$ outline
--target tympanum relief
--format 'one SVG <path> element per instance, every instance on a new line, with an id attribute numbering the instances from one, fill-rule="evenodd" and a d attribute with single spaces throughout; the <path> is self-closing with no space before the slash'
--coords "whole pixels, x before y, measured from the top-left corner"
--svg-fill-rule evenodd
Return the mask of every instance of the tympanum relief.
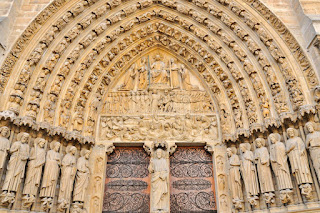
<path id="1" fill-rule="evenodd" d="M 154 51 L 147 55 L 143 56 L 130 66 L 107 96 L 100 122 L 100 139 L 111 141 L 151 141 L 155 138 L 159 138 L 169 141 L 212 141 L 218 139 L 217 120 L 210 94 L 203 87 L 200 82 L 184 64 L 172 56 L 162 51 Z"/>

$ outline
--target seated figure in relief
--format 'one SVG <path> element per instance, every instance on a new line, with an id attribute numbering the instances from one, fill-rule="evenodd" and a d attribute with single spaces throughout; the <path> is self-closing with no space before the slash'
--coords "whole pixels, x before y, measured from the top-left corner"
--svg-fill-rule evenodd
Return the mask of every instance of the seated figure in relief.
<path id="1" fill-rule="evenodd" d="M 152 79 L 152 83 L 157 84 L 168 84 L 169 80 L 169 78 L 167 70 L 164 62 L 162 60 L 161 62 L 161 57 L 158 53 L 155 57 L 155 61 L 151 64 L 151 71 Z"/>

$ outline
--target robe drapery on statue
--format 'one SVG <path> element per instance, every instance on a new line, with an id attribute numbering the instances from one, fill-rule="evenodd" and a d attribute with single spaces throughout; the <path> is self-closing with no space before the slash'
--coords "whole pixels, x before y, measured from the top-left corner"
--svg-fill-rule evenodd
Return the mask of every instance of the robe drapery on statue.
<path id="1" fill-rule="evenodd" d="M 124 81 L 125 82 L 121 85 L 120 90 L 126 90 L 130 91 L 130 90 L 134 89 L 135 85 L 135 81 L 137 73 L 136 66 L 136 64 L 133 64 L 128 70 L 125 77 Z"/>
<path id="2" fill-rule="evenodd" d="M 255 142 L 257 147 L 255 151 L 254 158 L 255 156 L 257 166 L 259 181 L 260 185 L 261 193 L 272 192 L 274 191 L 274 188 L 270 166 L 270 161 L 268 149 L 265 146 L 265 140 L 262 138 L 257 138 Z"/>
<path id="3" fill-rule="evenodd" d="M 229 167 L 230 165 L 229 172 L 229 177 L 231 184 L 231 188 L 232 196 L 233 200 L 242 200 L 243 198 L 242 190 L 242 186 L 240 174 L 240 161 L 239 157 L 236 153 L 236 148 L 234 147 L 230 147 L 232 148 L 228 148 L 227 151 L 229 158 Z"/>
<path id="4" fill-rule="evenodd" d="M 298 185 L 308 183 L 313 183 L 310 171 L 309 164 L 307 157 L 307 153 L 306 150 L 305 145 L 301 138 L 297 136 L 296 130 L 292 128 L 288 128 L 287 132 L 289 137 L 286 143 L 286 151 L 288 154 L 290 162 L 292 173 L 294 174 L 297 181 Z"/>
<path id="5" fill-rule="evenodd" d="M 90 172 L 89 168 L 89 164 L 88 159 L 89 159 L 90 151 L 88 150 L 84 150 L 81 155 L 83 156 L 79 158 L 77 162 L 77 170 L 75 184 L 73 195 L 73 201 L 84 202 L 85 200 L 86 195 L 86 191 L 89 181 Z"/>
<path id="6" fill-rule="evenodd" d="M 148 74 L 147 61 L 145 57 L 144 57 L 141 59 L 140 66 L 138 69 L 139 77 L 138 90 L 143 90 L 147 88 L 148 82 Z"/>
<path id="7" fill-rule="evenodd" d="M 250 144 L 246 143 L 242 144 L 240 144 L 240 148 L 242 153 L 241 160 L 241 172 L 245 185 L 246 192 L 248 197 L 253 196 L 257 196 L 259 193 L 259 187 L 258 182 L 256 169 L 254 163 L 254 156 L 252 151 L 250 151 Z"/>
<path id="8" fill-rule="evenodd" d="M 149 171 L 151 174 L 151 188 L 152 192 L 151 193 L 151 198 L 153 205 L 153 211 L 163 210 L 164 211 L 168 211 L 167 200 L 169 198 L 168 189 L 168 178 L 169 172 L 168 163 L 166 159 L 164 157 L 164 151 L 161 149 L 157 149 L 155 155 L 156 153 L 156 156 L 150 160 Z"/>
<path id="9" fill-rule="evenodd" d="M 49 197 L 53 198 L 55 196 L 55 192 L 57 181 L 59 174 L 60 171 L 61 157 L 60 153 L 58 152 L 60 148 L 60 143 L 58 142 L 53 142 L 50 144 L 52 149 L 47 152 L 46 161 L 43 178 L 40 193 L 40 197 Z"/>
<path id="10" fill-rule="evenodd" d="M 42 169 L 45 162 L 46 150 L 45 152 L 44 146 L 46 142 L 46 140 L 42 138 L 39 138 L 35 139 L 35 145 L 31 150 L 31 152 L 29 160 L 26 178 L 23 191 L 23 194 L 28 195 L 36 195 L 40 184 L 40 181 L 42 173 Z"/>
<path id="11" fill-rule="evenodd" d="M 18 138 L 17 136 L 18 141 L 14 142 L 9 151 L 11 155 L 8 163 L 6 176 L 2 189 L 4 191 L 12 192 L 17 192 L 19 186 L 23 177 L 25 172 L 25 168 L 27 161 L 29 157 L 29 147 L 28 142 L 30 137 L 28 133 L 23 132 L 18 134 Z"/>
<path id="12" fill-rule="evenodd" d="M 71 195 L 73 187 L 74 180 L 76 172 L 76 161 L 75 154 L 77 149 L 73 146 L 69 146 L 71 147 L 67 147 L 67 153 L 62 160 L 61 169 L 60 189 L 59 194 L 58 203 L 62 204 L 62 206 L 64 206 L 70 203 Z"/>
<path id="13" fill-rule="evenodd" d="M 177 63 L 176 64 L 174 59 L 171 59 L 170 61 L 171 67 L 170 65 L 171 73 L 171 80 L 172 88 L 175 89 L 179 89 L 181 88 L 180 83 L 180 68 Z"/>
<path id="14" fill-rule="evenodd" d="M 9 139 L 8 139 L 10 135 L 10 131 L 8 127 L 4 126 L 0 128 L 0 169 L 1 171 L 4 167 L 5 162 L 8 154 L 8 152 L 10 148 L 10 143 Z"/>
<path id="15" fill-rule="evenodd" d="M 152 83 L 157 84 L 168 84 L 168 74 L 166 68 L 165 63 L 160 60 L 161 59 L 160 55 L 156 55 L 155 61 L 156 62 L 152 63 L 151 67 Z"/>
<path id="16" fill-rule="evenodd" d="M 291 189 L 293 188 L 289 167 L 288 165 L 286 152 L 284 143 L 281 142 L 280 139 L 281 136 L 277 133 L 270 134 L 269 139 L 269 140 L 271 144 L 270 147 L 270 159 L 273 171 L 274 171 L 276 177 L 277 183 L 279 190 Z"/>
<path id="17" fill-rule="evenodd" d="M 317 175 L 317 176 L 320 181 L 320 132 L 315 130 L 315 124 L 312 122 L 308 122 L 306 125 L 306 129 L 307 129 L 309 133 L 307 134 L 306 141 L 307 148 L 308 148 L 310 153 L 311 159 Z"/>

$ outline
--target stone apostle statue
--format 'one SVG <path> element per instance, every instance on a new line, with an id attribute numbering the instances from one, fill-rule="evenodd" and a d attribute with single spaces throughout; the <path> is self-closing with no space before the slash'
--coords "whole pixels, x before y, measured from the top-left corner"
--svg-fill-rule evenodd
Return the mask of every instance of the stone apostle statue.
<path id="1" fill-rule="evenodd" d="M 77 164 L 77 170 L 75 184 L 73 195 L 73 201 L 76 202 L 83 202 L 85 201 L 86 191 L 89 181 L 90 172 L 89 167 L 89 162 L 88 162 L 90 154 L 90 150 L 82 150 L 81 153 L 81 157 L 78 159 Z"/>
<path id="2" fill-rule="evenodd" d="M 168 163 L 165 156 L 165 152 L 163 149 L 159 148 L 155 150 L 155 156 L 151 157 L 150 164 L 148 169 L 151 174 L 151 199 L 152 211 L 150 212 L 168 212 L 168 203 L 169 195 L 168 190 L 169 172 Z"/>
<path id="3" fill-rule="evenodd" d="M 18 188 L 24 176 L 26 163 L 29 157 L 29 147 L 28 143 L 30 138 L 29 134 L 24 132 L 22 132 L 17 135 L 17 141 L 13 143 L 9 151 L 10 155 L 11 153 L 10 159 L 7 166 L 7 171 L 5 180 L 2 188 L 3 192 L 1 195 L 2 199 L 2 203 L 7 203 L 11 202 L 12 203 L 14 202 L 15 194 L 18 190 Z"/>
<path id="4" fill-rule="evenodd" d="M 315 169 L 318 178 L 320 181 L 320 132 L 315 130 L 315 125 L 313 122 L 309 122 L 306 124 L 306 128 L 308 132 L 306 139 L 306 145 L 309 150 L 313 165 Z"/>
<path id="5" fill-rule="evenodd" d="M 275 175 L 278 187 L 280 191 L 280 196 L 282 203 L 287 203 L 291 201 L 291 195 L 293 187 L 290 175 L 290 172 L 289 167 L 287 161 L 286 149 L 284 143 L 280 142 L 281 136 L 277 133 L 273 133 L 269 135 L 270 149 L 270 159 L 272 167 L 273 170 Z"/>
<path id="6" fill-rule="evenodd" d="M 9 139 L 8 139 L 10 135 L 10 131 L 8 127 L 4 126 L 0 128 L 0 171 L 2 171 L 4 167 L 5 162 L 7 158 L 8 152 L 10 148 L 10 143 Z"/>
<path id="7" fill-rule="evenodd" d="M 254 153 L 257 166 L 259 180 L 261 192 L 262 193 L 264 194 L 266 203 L 274 203 L 274 188 L 270 166 L 270 159 L 268 150 L 265 146 L 265 139 L 261 138 L 257 138 L 255 141 L 256 147 L 255 153 Z"/>
<path id="8" fill-rule="evenodd" d="M 24 206 L 29 207 L 33 204 L 35 200 L 35 196 L 37 195 L 38 189 L 40 185 L 40 181 L 42 173 L 42 168 L 45 162 L 46 151 L 45 151 L 44 147 L 46 143 L 46 140 L 42 138 L 36 138 L 34 142 L 34 146 L 31 150 L 27 171 L 23 192 L 24 197 L 23 198 L 24 202 Z"/>
<path id="9" fill-rule="evenodd" d="M 243 199 L 242 186 L 240 174 L 240 160 L 238 155 L 236 154 L 237 150 L 235 147 L 230 147 L 232 148 L 227 148 L 227 152 L 229 159 L 229 175 L 231 186 L 232 197 L 232 201 L 236 209 L 241 209 L 243 206 Z"/>
<path id="10" fill-rule="evenodd" d="M 292 128 L 288 128 L 287 131 L 288 139 L 286 143 L 286 151 L 289 157 L 292 172 L 294 175 L 296 179 L 302 194 L 306 196 L 308 198 L 310 198 L 312 190 L 311 185 L 313 183 L 312 179 L 308 162 L 306 148 L 304 143 L 300 137 L 299 138 L 296 129 Z"/>
<path id="11" fill-rule="evenodd" d="M 74 180 L 76 172 L 76 159 L 75 155 L 77 150 L 76 147 L 72 146 L 68 146 L 66 152 L 67 150 L 67 153 L 64 157 L 62 161 L 61 167 L 61 171 L 60 188 L 58 200 L 58 210 L 61 211 L 68 208 L 70 204 L 71 195 L 73 187 Z"/>
<path id="12" fill-rule="evenodd" d="M 60 147 L 60 143 L 56 141 L 52 141 L 50 145 L 51 150 L 47 151 L 46 162 L 43 176 L 42 183 L 40 193 L 43 208 L 46 210 L 52 207 L 52 202 L 55 195 L 55 191 L 60 171 L 61 157 L 60 153 L 59 152 Z"/>
<path id="13" fill-rule="evenodd" d="M 242 143 L 241 145 L 240 143 L 241 157 L 241 172 L 244 182 L 247 195 L 249 203 L 253 206 L 257 205 L 258 196 L 259 194 L 259 187 L 258 183 L 257 174 L 254 162 L 254 156 L 252 151 L 250 151 L 252 146 L 248 143 Z"/>

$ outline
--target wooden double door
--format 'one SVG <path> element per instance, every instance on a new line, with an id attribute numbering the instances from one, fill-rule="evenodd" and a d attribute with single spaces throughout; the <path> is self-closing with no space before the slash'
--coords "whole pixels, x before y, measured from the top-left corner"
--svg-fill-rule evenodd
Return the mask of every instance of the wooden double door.
<path id="1" fill-rule="evenodd" d="M 141 212 L 146 213 L 150 211 L 150 176 L 148 170 L 150 158 L 142 147 L 117 147 L 114 151 L 108 158 L 106 174 L 105 189 L 103 208 L 103 213 L 122 213 Z M 215 194 L 212 157 L 210 153 L 206 152 L 203 147 L 178 147 L 174 154 L 169 158 L 170 166 L 170 212 L 177 213 L 189 213 L 216 212 Z"/>

